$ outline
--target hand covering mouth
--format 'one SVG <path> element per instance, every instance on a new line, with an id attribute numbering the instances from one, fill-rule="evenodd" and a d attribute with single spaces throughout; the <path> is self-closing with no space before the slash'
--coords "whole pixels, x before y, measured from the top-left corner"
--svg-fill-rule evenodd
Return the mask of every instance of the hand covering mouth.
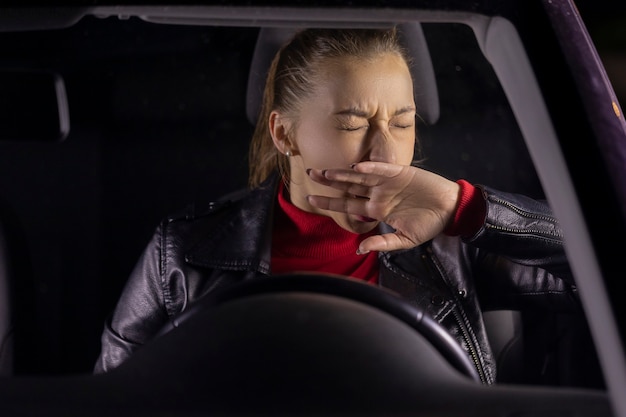
<path id="1" fill-rule="evenodd" d="M 357 219 L 362 222 L 368 223 L 372 222 L 376 222 L 377 220 L 373 218 L 366 216 L 360 215 L 356 215 Z M 362 199 L 369 200 L 369 197 L 357 195 L 352 194 L 351 197 L 357 199 Z"/>

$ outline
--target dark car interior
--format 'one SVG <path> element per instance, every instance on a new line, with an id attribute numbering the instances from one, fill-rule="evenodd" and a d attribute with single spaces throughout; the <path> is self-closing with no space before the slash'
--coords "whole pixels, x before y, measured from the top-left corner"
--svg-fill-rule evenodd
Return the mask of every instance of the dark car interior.
<path id="1" fill-rule="evenodd" d="M 63 77 L 72 126 L 65 138 L 44 135 L 0 142 L 0 177 L 4 211 L 14 218 L 7 223 L 7 247 L 25 258 L 11 266 L 12 274 L 19 275 L 15 311 L 17 323 L 15 343 L 26 343 L 27 349 L 17 349 L 16 372 L 88 372 L 98 352 L 100 325 L 113 305 L 137 257 L 160 218 L 189 204 L 202 204 L 246 186 L 246 156 L 253 125 L 247 104 L 249 71 L 259 29 L 253 28 L 161 25 L 132 19 L 86 17 L 67 29 L 2 34 L 3 67 L 16 71 L 45 71 Z M 502 90 L 466 26 L 442 30 L 436 24 L 423 24 L 424 35 L 430 44 L 431 63 L 436 68 L 439 104 L 430 113 L 431 123 L 423 122 L 419 128 L 423 160 L 422 165 L 443 174 L 541 198 L 542 190 Z M 559 366 L 540 362 L 536 367 Z M 586 377 L 573 383 L 590 383 Z M 555 316 L 554 327 L 563 324 Z M 32 351 L 20 360 L 21 352 Z M 555 329 L 546 329 L 546 338 Z"/>
<path id="2" fill-rule="evenodd" d="M 225 25 L 161 24 L 134 17 L 89 15 L 57 26 L 38 22 L 29 30 L 0 30 L 0 87 L 5 94 L 0 130 L 0 300 L 0 369 L 3 375 L 90 375 L 97 356 L 103 322 L 114 307 L 126 279 L 161 218 L 190 204 L 202 207 L 225 194 L 247 187 L 247 152 L 266 66 L 277 42 L 294 29 Z M 544 192 L 510 105 L 494 71 L 485 58 L 470 28 L 464 24 L 426 22 L 413 29 L 422 32 L 425 44 L 413 51 L 429 66 L 416 69 L 417 81 L 435 77 L 435 88 L 416 90 L 424 107 L 418 129 L 420 145 L 419 165 L 447 176 L 544 199 Z M 499 362 L 500 382 L 600 389 L 605 385 L 584 315 L 519 311 L 484 312 Z"/>

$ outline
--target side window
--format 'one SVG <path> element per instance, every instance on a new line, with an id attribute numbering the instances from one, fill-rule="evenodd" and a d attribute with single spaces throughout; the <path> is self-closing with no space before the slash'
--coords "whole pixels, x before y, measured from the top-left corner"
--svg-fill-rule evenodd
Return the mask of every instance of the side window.
<path id="1" fill-rule="evenodd" d="M 522 193 L 537 198 L 543 198 L 543 192 L 522 136 L 502 88 L 491 66 L 484 57 L 476 41 L 473 31 L 467 25 L 446 23 L 423 23 L 422 27 L 428 43 L 436 75 L 440 101 L 440 118 L 433 126 L 420 125 L 418 133 L 422 145 L 423 166 L 455 180 L 462 178 L 474 183 L 485 184 L 505 191 Z"/>
<path id="2" fill-rule="evenodd" d="M 476 184 L 484 184 L 503 191 L 518 193 L 541 199 L 545 197 L 523 137 L 504 91 L 491 65 L 485 58 L 470 27 L 462 24 L 434 23 L 423 23 L 422 27 L 428 44 L 436 76 L 440 105 L 440 116 L 436 123 L 418 125 L 418 136 L 421 142 L 422 166 L 454 180 L 462 178 Z M 512 313 L 513 322 L 519 338 L 516 362 L 512 375 L 534 384 L 601 387 L 604 383 L 584 313 L 569 314 L 524 311 L 520 312 L 486 312 L 485 316 L 494 313 Z M 502 315 L 491 321 L 497 325 L 491 328 L 487 321 L 488 333 L 497 334 L 509 316 Z M 513 362 L 503 357 L 497 357 L 504 361 Z M 506 367 L 499 362 L 500 370 Z"/>
<path id="3" fill-rule="evenodd" d="M 155 24 L 133 17 L 126 19 L 87 16 L 68 28 L 32 31 L 0 32 L 0 69 L 60 74 L 66 86 L 70 125 L 69 133 L 64 141 L 44 141 L 29 137 L 21 141 L 0 141 L 0 207 L 5 200 L 16 213 L 16 225 L 23 226 L 20 236 L 27 243 L 30 279 L 19 282 L 26 287 L 14 307 L 28 314 L 28 330 L 37 340 L 17 348 L 23 360 L 16 371 L 59 372 L 76 369 L 91 370 L 99 348 L 99 333 L 104 316 L 110 311 L 139 254 L 161 218 L 194 202 L 205 203 L 247 184 L 247 149 L 253 127 L 245 117 L 246 80 L 258 28 Z M 31 110 L 25 123 L 40 123 L 37 111 Z M 25 299 L 35 307 L 26 309 Z M 71 335 L 71 344 L 63 339 Z"/>

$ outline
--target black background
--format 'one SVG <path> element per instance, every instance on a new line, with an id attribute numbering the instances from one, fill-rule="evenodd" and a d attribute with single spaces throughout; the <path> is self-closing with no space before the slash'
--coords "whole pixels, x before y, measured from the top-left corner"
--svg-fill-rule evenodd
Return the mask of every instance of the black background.
<path id="1" fill-rule="evenodd" d="M 626 102 L 626 0 L 579 0 L 575 2 L 580 14 L 597 49 L 622 107 Z"/>

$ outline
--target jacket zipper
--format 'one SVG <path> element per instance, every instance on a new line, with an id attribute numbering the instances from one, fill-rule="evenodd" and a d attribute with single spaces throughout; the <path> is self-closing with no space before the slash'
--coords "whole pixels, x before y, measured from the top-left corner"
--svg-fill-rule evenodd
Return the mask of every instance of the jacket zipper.
<path id="1" fill-rule="evenodd" d="M 474 344 L 469 336 L 465 325 L 457 310 L 459 303 L 458 296 L 454 295 L 453 296 L 456 305 L 452 310 L 455 321 L 461 330 L 462 336 L 468 347 L 470 358 L 478 372 L 481 383 L 489 384 L 483 368 L 480 363 L 476 349 Z M 443 272 L 435 258 L 431 248 L 428 246 L 427 251 L 429 255 L 429 259 L 435 267 L 436 270 L 442 280 L 446 282 Z M 448 285 L 445 286 L 449 288 Z"/>
<path id="2" fill-rule="evenodd" d="M 490 199 L 499 204 L 508 208 L 523 217 L 533 219 L 541 220 L 553 223 L 556 223 L 556 221 L 553 217 L 544 215 L 540 215 L 522 210 L 509 202 L 493 196 L 490 196 Z M 544 230 L 524 229 L 523 231 L 526 233 L 534 233 L 540 235 L 562 238 L 562 233 L 551 233 Z M 486 224 L 486 226 L 496 230 L 499 230 L 509 232 L 519 232 L 521 229 L 516 229 L 506 228 L 501 226 L 497 226 L 489 224 Z"/>
<path id="3" fill-rule="evenodd" d="M 471 341 L 467 332 L 466 328 L 463 324 L 463 322 L 459 316 L 459 314 L 456 309 L 453 309 L 453 314 L 457 323 L 461 329 L 463 337 L 467 344 L 468 348 L 470 352 L 470 357 L 474 364 L 478 372 L 481 382 L 487 384 L 489 383 L 486 377 L 483 369 L 480 364 L 476 350 L 474 345 Z"/>
<path id="4" fill-rule="evenodd" d="M 562 235 L 559 233 L 546 233 L 545 231 L 533 229 L 515 229 L 489 224 L 484 225 L 488 228 L 500 231 L 511 233 L 520 233 L 520 232 L 540 235 L 548 237 L 557 238 L 562 238 Z"/>

